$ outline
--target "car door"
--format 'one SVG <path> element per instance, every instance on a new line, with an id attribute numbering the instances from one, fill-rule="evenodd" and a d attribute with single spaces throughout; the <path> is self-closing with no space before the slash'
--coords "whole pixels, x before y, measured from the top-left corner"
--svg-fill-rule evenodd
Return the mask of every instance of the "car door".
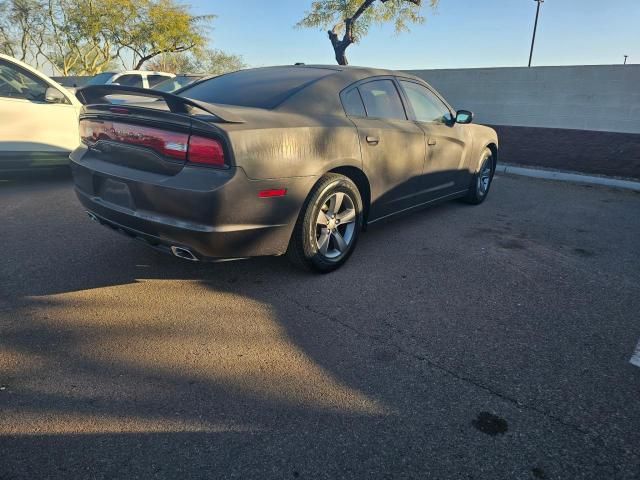
<path id="1" fill-rule="evenodd" d="M 0 124 L 0 156 L 2 160 L 0 167 L 12 168 L 14 162 L 20 165 L 44 163 L 49 164 L 53 161 L 66 162 L 69 152 L 79 146 L 78 117 L 78 109 L 71 102 L 67 93 L 60 90 L 58 98 L 46 100 L 46 92 L 49 87 L 58 88 L 19 65 L 4 59 L 0 59 Z"/>
<path id="2" fill-rule="evenodd" d="M 345 92 L 342 96 L 348 114 L 358 129 L 364 171 L 369 179 L 371 190 L 371 202 L 370 221 L 406 208 L 420 201 L 419 183 L 426 155 L 425 136 L 423 130 L 412 121 L 408 120 L 396 83 L 391 77 L 367 80 Z"/>
<path id="3" fill-rule="evenodd" d="M 410 116 L 425 133 L 427 140 L 427 153 L 423 171 L 421 188 L 426 190 L 431 198 L 436 198 L 466 189 L 469 181 L 468 173 L 463 169 L 467 147 L 471 141 L 471 137 L 463 125 L 455 123 L 453 114 L 445 103 L 431 90 L 419 82 L 406 79 L 398 79 Z"/>

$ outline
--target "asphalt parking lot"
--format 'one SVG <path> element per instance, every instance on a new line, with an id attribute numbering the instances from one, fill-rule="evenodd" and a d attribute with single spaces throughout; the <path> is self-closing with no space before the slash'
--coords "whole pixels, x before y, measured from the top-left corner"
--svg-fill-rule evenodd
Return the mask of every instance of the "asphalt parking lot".
<path id="1" fill-rule="evenodd" d="M 630 192 L 504 176 L 496 178 L 489 200 L 477 208 L 453 202 L 388 222 L 367 231 L 345 268 L 324 277 L 300 272 L 281 259 L 271 258 L 219 264 L 195 264 L 165 256 L 89 221 L 76 201 L 68 178 L 0 182 L 0 479 L 89 478 L 249 478 L 620 479 L 640 479 L 640 369 L 629 362 L 640 337 L 640 194 Z"/>

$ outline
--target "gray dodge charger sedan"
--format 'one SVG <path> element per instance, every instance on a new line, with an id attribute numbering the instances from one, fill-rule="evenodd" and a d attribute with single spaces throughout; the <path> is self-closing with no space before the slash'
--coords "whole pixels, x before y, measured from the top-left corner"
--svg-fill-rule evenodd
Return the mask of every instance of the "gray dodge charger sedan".
<path id="1" fill-rule="evenodd" d="M 472 123 L 471 111 L 454 111 L 436 91 L 418 77 L 392 71 L 351 67 L 300 65 L 251 69 L 199 81 L 174 94 L 117 86 L 94 86 L 79 90 L 77 96 L 85 104 L 80 119 L 82 145 L 70 155 L 77 196 L 93 220 L 176 256 L 193 261 L 287 254 L 296 264 L 325 273 L 341 266 L 353 252 L 363 227 L 396 214 L 449 199 L 460 198 L 479 205 L 488 194 L 497 159 L 498 143 L 495 130 Z M 150 96 L 152 101 L 114 105 L 107 98 L 112 95 Z"/>

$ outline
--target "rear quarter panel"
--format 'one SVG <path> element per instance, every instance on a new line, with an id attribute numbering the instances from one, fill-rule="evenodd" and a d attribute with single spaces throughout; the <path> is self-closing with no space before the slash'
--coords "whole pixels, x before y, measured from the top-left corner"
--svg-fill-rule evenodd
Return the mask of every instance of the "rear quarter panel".
<path id="1" fill-rule="evenodd" d="M 236 165 L 242 168 L 250 179 L 258 180 L 297 177 L 317 177 L 338 166 L 349 166 L 362 167 L 359 141 L 356 128 L 346 117 L 334 116 L 311 117 L 277 112 L 265 112 L 258 117 L 248 118 L 246 112 L 243 117 L 248 121 L 244 124 L 237 124 L 224 127 L 231 145 Z"/>

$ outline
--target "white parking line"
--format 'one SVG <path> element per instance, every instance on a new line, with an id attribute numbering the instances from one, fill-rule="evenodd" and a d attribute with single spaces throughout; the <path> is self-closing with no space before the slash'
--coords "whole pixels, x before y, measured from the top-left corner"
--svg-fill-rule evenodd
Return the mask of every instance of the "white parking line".
<path id="1" fill-rule="evenodd" d="M 635 351 L 630 360 L 630 363 L 638 367 L 640 367 L 640 340 L 638 344 L 636 347 Z"/>

